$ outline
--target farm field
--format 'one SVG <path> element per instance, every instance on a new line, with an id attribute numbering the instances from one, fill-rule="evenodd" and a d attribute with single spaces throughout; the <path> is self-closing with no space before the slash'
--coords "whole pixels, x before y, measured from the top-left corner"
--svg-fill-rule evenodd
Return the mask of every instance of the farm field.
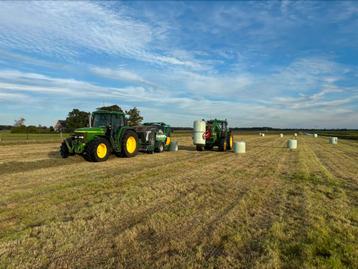
<path id="1" fill-rule="evenodd" d="M 28 134 L 24 133 L 10 133 L 12 132 L 5 130 L 7 131 L 0 131 L 0 145 L 15 144 L 19 144 L 40 143 L 46 143 L 55 142 L 59 143 L 65 138 L 69 136 L 69 134 L 65 133 L 61 135 L 62 134 L 56 133 L 45 133 L 41 134 L 41 133 L 37 134 L 29 133 Z"/>
<path id="2" fill-rule="evenodd" d="M 179 151 L 151 155 L 141 154 L 131 159 L 112 157 L 105 163 L 89 163 L 79 156 L 62 159 L 58 153 L 59 142 L 49 142 L 0 145 L 0 268 L 162 268 L 314 268 L 358 268 L 358 141 L 338 139 L 338 145 L 329 145 L 327 137 L 298 136 L 298 150 L 290 151 L 285 147 L 288 137 L 248 135 L 235 136 L 236 140 L 244 140 L 247 144 L 247 154 L 236 155 L 231 152 L 196 152 L 190 136 L 181 135 L 173 139 L 179 142 Z"/>

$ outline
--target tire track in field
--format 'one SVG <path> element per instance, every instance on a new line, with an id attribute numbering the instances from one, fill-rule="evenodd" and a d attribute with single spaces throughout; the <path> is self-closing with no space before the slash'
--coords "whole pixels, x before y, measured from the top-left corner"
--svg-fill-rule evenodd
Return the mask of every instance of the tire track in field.
<path id="1" fill-rule="evenodd" d="M 127 163 L 121 163 L 121 167 L 126 168 L 118 171 L 118 167 L 112 167 L 104 166 L 104 167 L 97 165 L 95 169 L 91 168 L 91 173 L 95 175 L 96 180 L 101 178 L 97 175 L 102 172 L 102 178 L 111 177 L 115 177 L 118 173 L 122 174 L 126 174 L 130 181 L 134 177 L 140 176 L 142 171 L 145 175 L 148 171 L 151 172 L 157 170 L 166 170 L 169 168 L 176 168 L 175 166 L 181 165 L 185 166 L 185 162 L 189 160 L 190 162 L 192 159 L 192 155 L 181 157 L 179 158 L 174 155 L 172 155 L 170 159 L 168 158 L 162 163 L 157 164 L 157 160 L 151 161 L 147 163 L 143 164 L 142 161 L 136 163 L 135 167 L 128 167 Z M 72 188 L 82 184 L 83 183 L 89 181 L 86 177 L 88 174 L 88 170 L 81 167 L 77 167 L 77 171 L 73 171 L 69 174 L 65 175 L 61 178 L 66 180 L 71 179 L 75 177 L 85 178 L 85 180 L 80 181 L 75 184 L 69 183 L 68 187 Z M 18 202 L 25 201 L 28 197 L 30 200 L 32 196 L 37 195 L 35 196 L 42 195 L 52 193 L 58 191 L 58 186 L 54 185 L 52 188 L 43 190 L 40 189 L 34 193 L 30 193 L 26 195 L 22 201 L 17 195 L 16 198 Z M 209 152 L 196 157 L 195 161 L 199 161 L 208 158 L 215 158 L 217 154 L 222 154 L 220 153 Z M 45 177 L 47 172 L 47 171 L 43 169 L 44 174 L 42 173 L 38 176 Z M 85 163 L 86 167 L 90 168 L 92 164 Z M 32 178 L 33 177 L 24 173 L 24 177 Z M 48 171 L 53 174 L 57 174 L 57 171 Z M 172 159 L 176 159 L 173 165 Z M 7 192 L 6 188 L 3 188 L 5 193 Z M 135 170 L 134 174 L 130 173 L 134 170 Z M 12 184 L 9 184 L 9 188 L 11 188 Z M 33 185 L 29 186 L 33 188 Z M 22 180 L 21 178 L 18 180 Z"/>
<path id="2" fill-rule="evenodd" d="M 154 214 L 156 212 L 160 210 L 162 210 L 166 207 L 170 206 L 171 202 L 169 205 L 165 205 L 161 206 L 155 205 L 148 213 L 148 211 L 143 213 L 139 213 L 140 218 L 142 218 L 142 215 L 147 216 L 148 216 L 150 212 L 150 214 Z M 127 230 L 133 227 L 133 225 L 137 225 L 138 222 L 142 222 L 145 220 L 141 219 L 137 220 L 133 222 L 135 223 L 130 223 L 127 229 Z M 193 191 L 190 188 L 188 192 L 187 190 L 187 194 L 189 194 Z M 224 160 L 221 162 L 225 163 L 226 161 Z M 127 219 L 126 215 L 125 217 L 124 215 L 124 219 Z M 108 220 L 105 221 L 108 222 Z M 109 235 L 112 236 L 112 234 Z M 182 199 L 184 198 L 179 198 Z M 176 200 L 175 202 L 177 202 Z M 147 220 L 147 217 L 146 218 Z"/>
<path id="3" fill-rule="evenodd" d="M 216 154 L 215 152 L 214 154 Z M 219 152 L 218 154 L 220 154 Z"/>
<path id="4" fill-rule="evenodd" d="M 306 254 L 302 264 L 306 267 L 311 267 L 320 264 L 330 266 L 331 264 L 327 261 L 327 257 L 334 257 L 335 263 L 349 268 L 357 262 L 356 258 L 345 254 L 352 247 L 356 245 L 354 235 L 357 225 L 353 218 L 351 210 L 352 206 L 343 189 L 339 178 L 335 178 L 333 175 L 322 162 L 322 159 L 317 156 L 314 150 L 309 149 L 307 145 L 304 145 L 305 154 L 301 156 L 300 161 L 303 167 L 304 177 L 298 182 L 305 187 L 307 208 L 307 228 L 309 231 L 306 239 L 303 243 L 303 247 L 311 250 Z M 334 244 L 326 243 L 328 242 L 334 242 Z"/>
<path id="5" fill-rule="evenodd" d="M 218 258 L 222 256 L 226 256 L 224 245 L 229 242 L 233 236 L 232 232 L 216 235 L 216 241 L 214 233 L 220 234 L 220 229 L 224 229 L 228 226 L 237 227 L 243 227 L 240 229 L 248 229 L 246 231 L 249 236 L 239 248 L 229 256 L 233 256 L 241 262 L 245 264 L 244 267 L 250 267 L 250 264 L 262 254 L 263 248 L 259 243 L 263 238 L 267 232 L 275 218 L 277 210 L 275 206 L 280 202 L 281 192 L 282 188 L 276 180 L 271 178 L 281 174 L 281 166 L 286 157 L 285 154 L 277 161 L 274 157 L 262 166 L 278 164 L 278 170 L 268 175 L 263 176 L 260 180 L 251 186 L 248 193 L 246 193 L 238 206 L 239 208 L 234 207 L 228 212 L 218 218 L 216 223 L 206 231 L 202 240 L 211 241 L 215 243 L 208 243 L 204 252 L 204 261 L 209 259 L 209 263 L 216 264 Z M 257 228 L 262 230 L 259 234 L 255 235 Z M 262 197 L 256 199 L 252 196 L 256 194 Z M 254 207 L 260 207 L 255 212 Z M 257 176 L 261 176 L 259 170 Z M 278 149 L 274 154 L 278 154 Z M 227 218 L 227 222 L 222 220 Z M 252 225 L 256 227 L 255 229 Z"/>
<path id="6" fill-rule="evenodd" d="M 190 165 L 187 163 L 192 162 L 190 155 L 189 157 L 185 157 L 184 160 L 180 160 L 176 162 L 173 164 L 166 162 L 161 166 L 168 166 L 164 168 L 166 169 L 160 169 L 164 167 L 162 167 L 156 166 L 149 169 L 145 167 L 138 172 L 137 170 L 134 174 L 130 174 L 125 178 L 126 179 L 121 181 L 120 185 L 118 185 L 118 182 L 115 182 L 117 188 L 118 187 L 124 186 L 129 180 L 132 184 L 134 181 L 138 181 L 138 179 L 142 179 L 147 176 L 148 172 L 153 172 L 150 170 L 164 170 L 155 174 L 161 175 L 163 172 L 172 172 L 177 173 L 177 168 L 180 168 L 180 166 L 186 166 Z M 200 161 L 203 165 L 206 163 L 211 161 L 211 159 L 218 158 L 216 154 L 220 154 L 222 153 L 217 153 L 209 152 L 209 154 L 202 154 L 197 158 L 195 160 L 196 162 Z M 40 195 L 51 194 L 50 192 L 44 192 L 40 193 L 37 193 L 36 198 L 37 199 L 39 194 Z M 153 185 L 153 178 L 151 178 L 149 184 Z M 117 178 L 113 178 L 109 181 L 117 181 Z M 25 199 L 21 202 L 26 202 L 26 203 L 30 202 Z M 107 169 L 106 172 L 105 176 L 108 176 Z M 52 191 L 57 192 L 56 188 Z M 206 159 L 205 163 L 202 161 Z M 74 186 L 70 186 L 68 187 L 72 187 Z M 82 196 L 81 199 L 83 198 Z M 30 206 L 31 208 L 31 203 Z"/>
<path id="7" fill-rule="evenodd" d="M 331 153 L 335 153 L 340 154 L 340 156 L 347 160 L 351 162 L 353 161 L 357 161 L 358 158 L 358 154 L 357 150 L 353 148 L 353 143 L 345 143 L 341 141 L 338 142 L 338 145 L 332 145 L 327 142 L 323 143 L 323 141 L 319 141 L 318 143 L 314 143 L 314 141 L 308 141 L 310 142 L 306 144 L 310 144 L 312 148 L 316 148 L 314 147 L 317 146 L 320 148 L 322 148 L 326 151 L 330 151 Z"/>
<path id="8" fill-rule="evenodd" d="M 343 179 L 352 180 L 357 184 L 358 178 L 358 158 L 350 156 L 348 156 L 346 152 L 337 147 L 331 148 L 333 147 L 329 147 L 319 144 L 315 146 L 317 147 L 312 147 L 312 149 L 317 158 L 320 162 L 322 166 L 323 166 L 332 173 L 338 177 Z M 347 173 L 349 174 L 347 178 Z"/>
<path id="9" fill-rule="evenodd" d="M 172 158 L 166 158 L 164 162 L 158 163 L 157 159 L 147 161 L 143 159 L 137 160 L 132 166 L 128 166 L 129 160 L 109 165 L 105 163 L 96 164 L 90 163 L 84 163 L 80 166 L 71 162 L 70 173 L 63 173 L 63 167 L 58 167 L 60 171 L 56 169 L 50 170 L 45 169 L 37 170 L 33 173 L 19 173 L 15 175 L 11 175 L 0 180 L 3 186 L 2 191 L 5 196 L 10 190 L 14 191 L 14 176 L 19 183 L 19 190 L 26 189 L 26 185 L 23 181 L 28 181 L 30 185 L 27 187 L 32 188 L 34 187 L 34 177 L 36 177 L 40 180 L 39 185 L 40 189 L 45 185 L 50 185 L 54 183 L 55 180 L 57 183 L 60 175 L 61 184 L 74 178 L 84 178 L 84 180 L 79 180 L 78 184 L 81 184 L 81 182 L 88 181 L 88 176 L 97 177 L 99 178 L 105 176 L 115 176 L 119 174 L 126 174 L 131 175 L 133 171 L 140 172 L 156 169 L 165 169 L 172 164 L 171 160 L 175 160 L 178 162 L 192 160 L 191 156 L 186 155 L 182 156 L 169 156 Z M 215 155 L 209 154 L 204 154 L 196 158 L 199 159 L 211 158 Z M 48 177 L 49 174 L 53 175 L 52 177 Z M 41 179 L 46 178 L 45 182 Z M 56 189 L 56 185 L 52 187 Z"/>
<path id="10" fill-rule="evenodd" d="M 33 179 L 35 176 L 42 180 L 38 183 L 41 184 L 40 188 L 48 183 L 52 183 L 54 181 L 58 181 L 58 175 L 60 175 L 61 183 L 67 180 L 75 177 L 82 178 L 87 178 L 89 174 L 95 175 L 96 176 L 102 173 L 102 177 L 114 177 L 119 174 L 127 174 L 136 171 L 135 174 L 139 171 L 146 171 L 154 169 L 166 169 L 181 161 L 193 160 L 192 154 L 186 154 L 188 155 L 178 157 L 177 155 L 169 153 L 165 156 L 165 160 L 161 162 L 163 156 L 154 155 L 156 158 L 153 159 L 153 155 L 143 156 L 140 160 L 132 159 L 119 159 L 118 162 L 102 163 L 96 164 L 84 162 L 80 165 L 71 163 L 71 166 L 67 168 L 71 171 L 70 173 L 62 172 L 62 167 L 60 166 L 56 169 L 49 170 L 45 169 L 36 170 L 35 172 L 30 174 L 26 173 L 19 173 L 5 177 L 0 181 L 3 187 L 1 191 L 3 191 L 3 196 L 11 190 L 14 190 L 14 176 L 21 188 L 26 187 L 26 180 L 30 182 L 29 188 L 33 188 L 34 181 Z M 216 154 L 222 154 L 224 153 L 206 152 L 194 157 L 196 161 L 206 158 L 212 158 L 216 156 Z M 49 178 L 48 174 L 55 175 Z M 46 178 L 45 182 L 41 179 Z M 131 162 L 131 166 L 127 165 Z"/>
<path id="11" fill-rule="evenodd" d="M 347 196 L 352 206 L 356 207 L 358 204 L 358 159 L 356 162 L 352 162 L 343 158 L 341 153 L 336 154 L 336 148 L 329 147 L 327 148 L 322 145 L 319 145 L 318 148 L 313 149 L 312 153 L 322 174 L 327 178 L 331 180 L 336 185 L 335 189 L 341 189 Z M 333 194 L 327 193 L 328 196 L 332 196 Z"/>
<path id="12" fill-rule="evenodd" d="M 198 224 L 201 224 L 197 216 L 195 219 L 190 222 L 191 224 L 184 229 L 180 229 L 180 233 L 183 234 L 189 234 L 190 239 L 196 238 L 199 236 L 194 234 L 189 233 L 192 228 Z M 225 213 L 226 210 L 228 214 L 230 212 L 232 208 L 236 206 L 237 202 L 232 202 L 231 200 L 231 205 L 226 205 L 226 207 L 223 212 L 220 213 L 220 217 L 215 214 L 214 215 L 214 221 L 211 221 L 212 226 L 222 218 L 224 217 Z M 224 175 L 217 178 L 217 180 L 222 180 L 226 177 L 230 177 L 233 173 L 229 173 L 228 175 Z M 258 153 L 258 157 L 262 157 L 264 155 L 260 154 L 267 150 L 268 149 L 264 149 L 259 152 Z M 198 211 L 200 213 L 203 209 L 202 207 L 198 207 L 194 213 Z M 250 165 L 255 161 L 252 158 L 248 164 Z M 244 189 L 239 191 L 243 193 L 244 194 L 245 193 Z M 153 241 L 153 237 L 151 237 L 151 241 Z M 158 240 L 154 240 L 155 243 Z M 240 200 L 238 197 L 237 201 Z M 199 231 L 199 235 L 201 234 Z M 184 237 L 187 239 L 189 238 Z M 156 243 L 153 244 L 156 245 Z"/>
<path id="13" fill-rule="evenodd" d="M 165 173 L 176 172 L 178 168 L 183 165 L 188 166 L 187 162 L 193 162 L 188 158 L 183 159 L 170 166 L 169 168 L 170 164 L 166 163 L 160 166 L 149 168 L 144 168 L 139 171 L 140 172 L 136 171 L 134 175 L 132 174 L 126 174 L 126 176 L 122 177 L 120 182 L 117 181 L 115 177 L 110 180 L 107 180 L 107 186 L 100 185 L 99 188 L 104 189 L 110 187 L 120 188 L 124 186 L 129 183 L 131 185 L 141 180 L 146 180 L 149 184 L 153 185 L 157 179 L 161 179 L 163 175 L 163 171 L 165 171 Z M 25 212 L 29 210 L 33 207 L 33 204 L 36 204 L 41 197 L 46 196 L 51 196 L 59 192 L 68 192 L 68 189 L 78 186 L 80 187 L 89 180 L 84 178 L 84 180 L 76 182 L 76 184 L 70 184 L 61 189 L 57 186 L 53 186 L 52 188 L 41 191 L 36 191 L 36 193 L 32 193 L 22 198 L 16 196 L 12 199 L 16 199 L 14 202 L 11 198 L 4 201 L 2 201 L 2 208 L 6 207 L 10 202 L 12 206 L 8 211 L 13 212 L 13 207 L 19 204 L 27 204 L 21 208 Z M 217 157 L 213 154 L 207 154 L 201 156 L 197 159 L 204 165 Z M 14 218 L 11 216 L 6 217 L 5 213 L 1 211 L 0 223 L 8 219 Z M 152 173 L 157 177 L 146 178 L 148 173 Z M 77 200 L 84 200 L 84 196 L 82 192 L 82 195 L 77 197 Z M 90 190 L 90 194 L 96 192 L 93 188 Z M 82 206 L 85 201 L 82 201 L 78 203 Z M 166 167 L 162 172 L 161 166 Z M 98 176 L 95 180 L 102 180 Z M 21 210 L 18 214 L 18 217 L 20 217 Z M 22 229 L 26 230 L 27 226 Z M 56 203 L 55 207 L 59 206 Z M 119 192 L 120 195 L 123 192 Z M 41 213 L 40 209 L 38 213 Z M 48 207 L 48 204 L 45 206 Z M 21 218 L 18 219 L 21 221 Z M 2 225 L 0 224 L 0 228 Z"/>
<path id="14" fill-rule="evenodd" d="M 117 223 L 117 220 L 111 221 L 111 219 L 109 218 L 103 220 L 103 223 L 109 223 L 112 230 L 109 230 L 107 226 L 103 227 L 105 229 L 98 229 L 98 225 L 90 226 L 95 228 L 96 236 L 93 237 L 94 242 L 98 241 L 99 238 L 106 238 L 106 236 L 112 238 L 113 236 L 113 232 L 122 232 L 125 230 L 129 229 L 148 218 L 148 215 L 153 214 L 159 210 L 163 210 L 163 208 L 170 206 L 171 202 L 183 199 L 183 194 L 186 195 L 190 194 L 195 188 L 196 183 L 192 186 L 189 186 L 183 193 L 178 193 L 174 198 L 172 194 L 166 196 L 158 201 L 156 199 L 154 206 L 144 211 L 140 207 L 140 212 L 133 216 L 134 212 L 133 211 L 126 216 L 121 216 L 123 220 L 129 219 L 132 221 L 128 221 Z M 74 257 L 73 260 L 83 257 L 83 253 L 79 253 L 78 256 Z M 191 177 L 196 178 L 195 174 Z M 223 164 L 226 160 L 222 160 Z M 113 215 L 109 214 L 109 217 Z M 71 255 L 70 253 L 65 255 Z M 60 256 L 58 259 L 62 258 Z"/>

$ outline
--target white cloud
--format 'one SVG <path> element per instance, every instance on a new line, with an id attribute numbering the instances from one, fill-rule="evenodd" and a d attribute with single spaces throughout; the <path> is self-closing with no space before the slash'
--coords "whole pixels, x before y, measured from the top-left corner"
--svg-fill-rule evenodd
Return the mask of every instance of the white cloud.
<path id="1" fill-rule="evenodd" d="M 0 47 L 7 49 L 16 49 L 26 52 L 32 52 L 69 59 L 80 56 L 82 51 L 89 50 L 93 52 L 125 57 L 157 64 L 170 64 L 194 67 L 199 64 L 170 56 L 166 51 L 163 56 L 153 52 L 150 44 L 165 34 L 162 30 L 158 31 L 149 25 L 125 14 L 125 7 L 121 5 L 114 11 L 93 2 L 82 2 L 78 1 L 60 2 L 54 2 L 0 2 Z"/>
<path id="2" fill-rule="evenodd" d="M 127 81 L 143 83 L 149 84 L 151 83 L 147 81 L 135 72 L 131 71 L 121 68 L 116 69 L 99 67 L 92 67 L 91 70 L 94 74 L 104 77 L 109 78 L 114 80 Z"/>
<path id="3" fill-rule="evenodd" d="M 168 70 L 151 77 L 153 85 L 160 85 L 160 87 L 154 87 L 146 82 L 144 78 L 138 74 L 123 68 L 113 68 L 93 67 L 92 71 L 102 76 L 125 80 L 137 86 L 119 87 L 110 87 L 69 78 L 57 78 L 49 75 L 11 70 L 0 70 L 0 103 L 3 105 L 32 98 L 42 103 L 44 111 L 49 107 L 72 103 L 81 108 L 80 104 L 85 104 L 87 109 L 92 104 L 91 110 L 105 102 L 109 104 L 116 103 L 122 106 L 137 106 L 153 120 L 154 111 L 161 111 L 157 115 L 160 119 L 162 114 L 172 125 L 191 126 L 193 120 L 199 118 L 227 118 L 232 126 L 317 127 L 354 127 L 358 124 L 356 116 L 357 109 L 354 105 L 358 99 L 357 88 L 340 85 L 347 75 L 355 74 L 356 70 L 335 63 L 326 59 L 313 58 L 297 59 L 287 66 L 267 73 L 254 76 L 252 73 L 235 73 L 222 75 L 209 73 L 204 74 L 179 70 Z M 328 119 L 342 119 L 332 122 Z"/>
<path id="4" fill-rule="evenodd" d="M 0 93 L 0 103 L 3 102 L 21 103 L 29 102 L 29 98 L 27 95 L 15 93 L 1 92 Z"/>

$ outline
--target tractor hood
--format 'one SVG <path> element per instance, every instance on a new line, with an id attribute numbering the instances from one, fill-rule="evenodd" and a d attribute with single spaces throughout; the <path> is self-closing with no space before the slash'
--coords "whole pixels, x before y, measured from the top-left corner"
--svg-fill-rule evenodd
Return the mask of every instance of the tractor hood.
<path id="1" fill-rule="evenodd" d="M 104 135 L 105 133 L 105 128 L 91 127 L 93 128 L 79 128 L 75 130 L 75 133 L 80 133 L 95 134 Z"/>

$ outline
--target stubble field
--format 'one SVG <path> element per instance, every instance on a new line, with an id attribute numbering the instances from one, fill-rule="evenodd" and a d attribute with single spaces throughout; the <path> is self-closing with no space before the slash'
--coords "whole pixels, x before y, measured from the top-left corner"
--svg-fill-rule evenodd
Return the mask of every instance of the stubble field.
<path id="1" fill-rule="evenodd" d="M 276 135 L 262 137 L 251 135 L 234 137 L 247 142 L 247 154 L 237 155 L 230 152 L 196 152 L 189 136 L 181 136 L 174 139 L 180 143 L 179 151 L 151 155 L 143 153 L 132 159 L 112 157 L 105 163 L 89 163 L 79 156 L 61 159 L 57 151 L 59 143 L 34 143 L 0 146 L 0 268 L 174 268 L 358 268 L 357 226 L 358 222 L 358 141 L 340 140 L 337 146 L 328 144 L 328 138 L 298 137 L 299 149 L 290 152 L 286 147 L 287 136 L 281 138 Z"/>

